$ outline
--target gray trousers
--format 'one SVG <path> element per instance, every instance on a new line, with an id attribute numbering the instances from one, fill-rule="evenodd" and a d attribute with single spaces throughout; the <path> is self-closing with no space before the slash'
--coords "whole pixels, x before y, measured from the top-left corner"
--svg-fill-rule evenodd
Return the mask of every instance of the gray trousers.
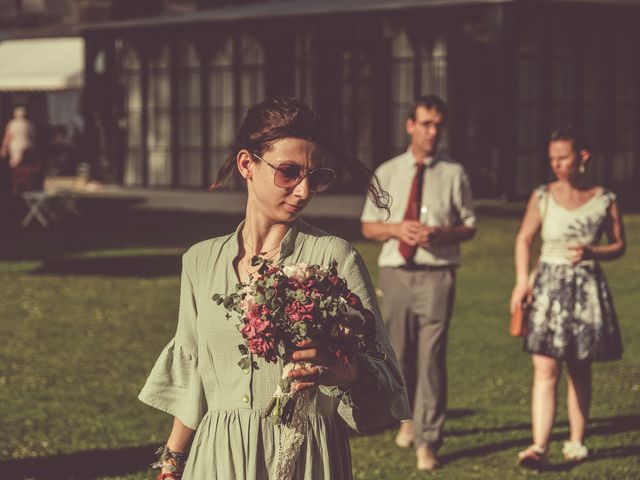
<path id="1" fill-rule="evenodd" d="M 424 444 L 436 450 L 442 445 L 447 398 L 446 350 L 448 330 L 452 312 L 455 293 L 455 267 L 450 267 L 421 270 L 410 270 L 389 267 L 380 269 L 378 285 L 383 294 L 382 299 L 383 314 L 389 339 L 401 366 L 413 412 L 414 442 L 416 447 Z"/>

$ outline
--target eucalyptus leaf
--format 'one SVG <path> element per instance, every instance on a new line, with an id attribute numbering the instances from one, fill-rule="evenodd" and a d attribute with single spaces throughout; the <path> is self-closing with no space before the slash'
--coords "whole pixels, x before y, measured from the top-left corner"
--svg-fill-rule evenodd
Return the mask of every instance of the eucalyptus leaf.
<path id="1" fill-rule="evenodd" d="M 248 356 L 244 356 L 239 360 L 238 364 L 242 369 L 246 369 L 250 368 L 252 364 L 251 362 L 251 358 Z"/>

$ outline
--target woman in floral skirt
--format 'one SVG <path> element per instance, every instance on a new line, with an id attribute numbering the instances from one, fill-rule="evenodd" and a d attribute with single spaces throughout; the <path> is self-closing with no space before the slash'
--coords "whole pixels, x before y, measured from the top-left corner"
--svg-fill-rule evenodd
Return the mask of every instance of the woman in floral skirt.
<path id="1" fill-rule="evenodd" d="M 547 463 L 547 450 L 556 411 L 556 389 L 564 361 L 567 367 L 568 396 L 567 401 L 571 437 L 564 443 L 563 454 L 567 461 L 581 461 L 589 455 L 584 440 L 591 399 L 591 362 L 620 359 L 622 354 L 620 333 L 610 291 L 599 262 L 618 258 L 625 253 L 625 240 L 623 224 L 615 194 L 602 187 L 589 183 L 584 174 L 590 154 L 579 134 L 569 127 L 553 133 L 549 143 L 549 158 L 556 181 L 536 188 L 530 198 L 515 244 L 516 283 L 511 296 L 511 312 L 528 302 L 525 318 L 527 332 L 523 348 L 532 355 L 534 372 L 532 395 L 532 422 L 533 444 L 518 454 L 518 463 L 525 467 L 539 469 Z M 541 256 L 531 289 L 528 278 L 532 241 L 539 231 L 542 238 Z M 608 243 L 600 244 L 602 233 L 607 235 Z"/>

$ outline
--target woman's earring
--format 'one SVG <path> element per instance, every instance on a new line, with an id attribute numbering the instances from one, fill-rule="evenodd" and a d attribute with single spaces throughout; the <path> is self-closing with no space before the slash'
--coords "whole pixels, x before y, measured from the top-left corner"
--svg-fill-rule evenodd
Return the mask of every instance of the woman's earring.
<path id="1" fill-rule="evenodd" d="M 579 167 L 579 172 L 581 175 L 585 173 L 585 168 L 584 164 L 581 164 Z"/>

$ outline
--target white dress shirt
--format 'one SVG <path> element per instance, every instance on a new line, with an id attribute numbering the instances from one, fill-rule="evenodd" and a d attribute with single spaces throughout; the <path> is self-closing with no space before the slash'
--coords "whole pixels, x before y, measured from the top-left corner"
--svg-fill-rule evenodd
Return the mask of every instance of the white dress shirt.
<path id="1" fill-rule="evenodd" d="M 419 220 L 430 227 L 463 225 L 474 228 L 476 222 L 469 179 L 463 167 L 443 154 L 438 154 L 426 159 L 427 167 L 424 172 L 423 187 Z M 409 198 L 411 187 L 416 171 L 416 159 L 409 148 L 406 152 L 382 164 L 377 168 L 376 173 L 383 189 L 392 196 L 389 219 L 384 209 L 377 208 L 370 198 L 366 199 L 361 219 L 365 223 L 399 223 L 403 221 Z M 426 248 L 418 247 L 413 262 L 418 265 L 439 266 L 458 266 L 460 262 L 460 250 L 459 243 L 445 246 L 433 246 Z M 378 261 L 379 267 L 397 267 L 405 265 L 406 261 L 399 251 L 399 239 L 391 238 L 384 243 Z"/>

